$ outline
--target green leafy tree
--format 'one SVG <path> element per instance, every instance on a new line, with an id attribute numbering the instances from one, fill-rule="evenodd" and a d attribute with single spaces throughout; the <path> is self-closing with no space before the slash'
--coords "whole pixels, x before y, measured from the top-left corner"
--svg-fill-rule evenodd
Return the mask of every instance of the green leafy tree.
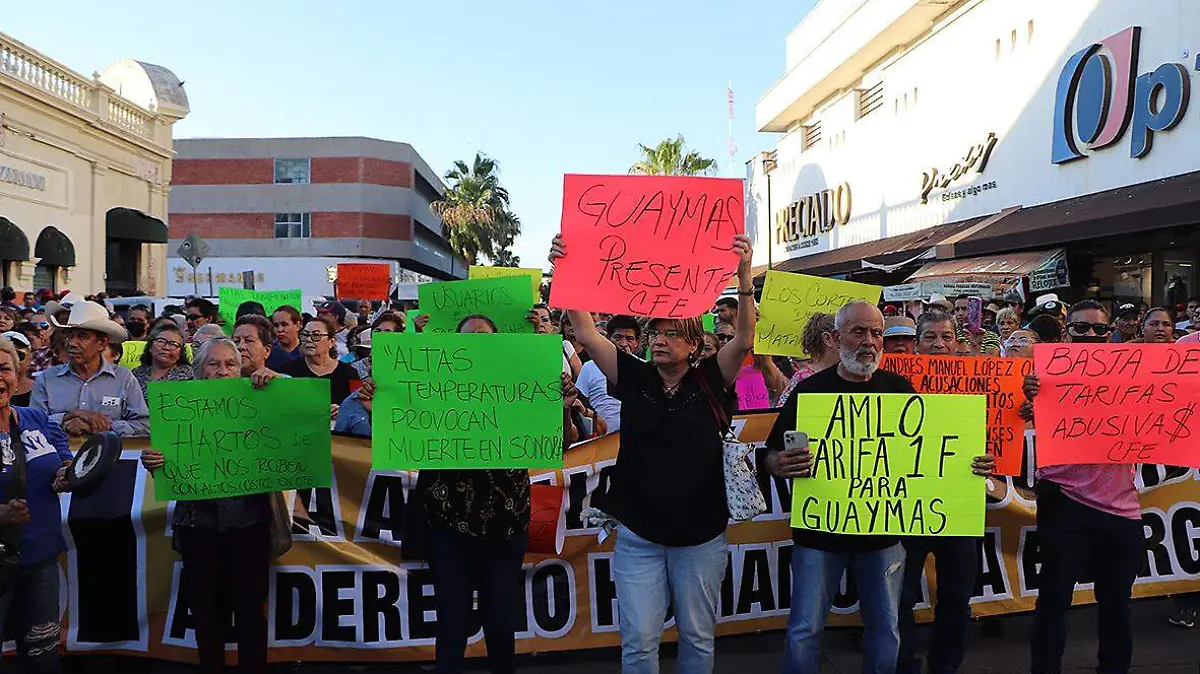
<path id="1" fill-rule="evenodd" d="M 511 252 L 511 246 L 521 231 L 520 219 L 510 211 L 510 197 L 507 189 L 501 185 L 496 161 L 478 152 L 471 166 L 459 159 L 445 176 L 448 186 L 445 199 L 433 202 L 430 207 L 442 220 L 446 230 L 447 241 L 453 251 L 472 264 L 480 263 L 484 257 L 492 262 L 518 260 Z"/>
<path id="2" fill-rule="evenodd" d="M 629 169 L 629 174 L 656 175 L 703 176 L 715 175 L 717 168 L 715 160 L 701 157 L 698 153 L 687 149 L 685 141 L 681 134 L 672 139 L 665 139 L 652 148 L 640 143 L 638 146 L 643 158 Z"/>

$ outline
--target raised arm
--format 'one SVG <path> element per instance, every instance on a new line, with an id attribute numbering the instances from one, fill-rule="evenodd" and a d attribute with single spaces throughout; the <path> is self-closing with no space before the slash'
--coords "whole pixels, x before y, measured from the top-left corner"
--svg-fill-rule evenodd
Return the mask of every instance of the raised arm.
<path id="1" fill-rule="evenodd" d="M 733 385 L 736 380 L 746 356 L 753 346 L 757 319 L 757 309 L 754 299 L 752 271 L 752 250 L 749 238 L 744 235 L 736 235 L 733 248 L 739 255 L 740 260 L 737 272 L 739 304 L 735 337 L 719 350 L 717 357 L 726 385 Z"/>
<path id="2" fill-rule="evenodd" d="M 616 385 L 618 372 L 618 359 L 616 347 L 598 331 L 590 313 L 576 310 L 568 310 L 567 312 L 571 325 L 575 328 L 576 339 L 584 348 L 610 383 Z M 549 260 L 554 265 L 557 260 L 566 256 L 565 244 L 560 234 L 553 239 Z"/>

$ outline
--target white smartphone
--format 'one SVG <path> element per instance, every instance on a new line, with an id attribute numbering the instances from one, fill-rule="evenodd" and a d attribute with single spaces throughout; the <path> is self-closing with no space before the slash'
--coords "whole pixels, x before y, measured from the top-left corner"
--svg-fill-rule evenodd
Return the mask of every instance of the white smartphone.
<path id="1" fill-rule="evenodd" d="M 807 449 L 809 442 L 809 438 L 805 432 L 797 431 L 786 431 L 784 434 L 784 450 L 789 451 L 799 449 Z"/>

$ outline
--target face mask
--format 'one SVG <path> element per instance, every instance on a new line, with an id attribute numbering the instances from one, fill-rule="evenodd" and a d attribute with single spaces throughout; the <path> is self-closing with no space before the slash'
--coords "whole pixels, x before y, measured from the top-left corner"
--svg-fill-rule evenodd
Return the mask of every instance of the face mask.
<path id="1" fill-rule="evenodd" d="M 131 338 L 137 339 L 143 337 L 146 331 L 147 325 L 143 323 L 135 321 L 136 322 L 130 322 L 126 324 L 127 330 Z"/>
<path id="2" fill-rule="evenodd" d="M 1106 343 L 1109 341 L 1108 337 L 1102 336 L 1086 335 L 1088 336 L 1078 336 L 1072 335 L 1070 341 L 1073 343 Z"/>

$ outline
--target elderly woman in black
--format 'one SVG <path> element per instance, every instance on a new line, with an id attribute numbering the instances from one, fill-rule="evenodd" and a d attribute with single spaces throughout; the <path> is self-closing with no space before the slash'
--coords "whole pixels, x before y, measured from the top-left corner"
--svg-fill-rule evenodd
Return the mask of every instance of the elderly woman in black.
<path id="1" fill-rule="evenodd" d="M 729 516 L 725 492 L 722 436 L 736 398 L 732 388 L 754 340 L 756 312 L 742 306 L 735 335 L 712 358 L 701 358 L 703 329 L 701 319 L 651 320 L 646 331 L 651 358 L 648 363 L 619 350 L 597 331 L 591 315 L 583 311 L 568 311 L 577 336 L 608 381 L 615 397 L 621 400 L 620 448 L 603 509 L 620 522 L 612 565 L 617 593 L 622 643 L 622 671 L 627 673 L 658 672 L 658 649 L 669 604 L 673 607 L 679 634 L 679 672 L 712 672 L 719 593 L 727 562 L 725 531 Z M 753 302 L 750 241 L 739 234 L 732 245 L 740 259 L 738 269 L 739 295 L 743 302 Z M 555 238 L 550 257 L 552 263 L 568 254 L 561 236 Z"/>
<path id="2" fill-rule="evenodd" d="M 267 625 L 263 607 L 267 597 L 271 512 L 268 493 L 218 499 L 176 502 L 173 523 L 176 547 L 183 559 L 183 584 L 190 600 L 195 623 L 197 647 L 201 672 L 216 674 L 224 671 L 227 617 L 232 611 L 237 628 L 239 671 L 245 673 L 265 673 L 267 662 Z M 200 348 L 195 361 L 195 379 L 232 379 L 241 376 L 241 353 L 231 339 L 220 337 L 208 341 Z M 164 456 L 153 448 L 142 452 L 141 460 L 147 470 L 152 472 L 164 466 Z"/>

